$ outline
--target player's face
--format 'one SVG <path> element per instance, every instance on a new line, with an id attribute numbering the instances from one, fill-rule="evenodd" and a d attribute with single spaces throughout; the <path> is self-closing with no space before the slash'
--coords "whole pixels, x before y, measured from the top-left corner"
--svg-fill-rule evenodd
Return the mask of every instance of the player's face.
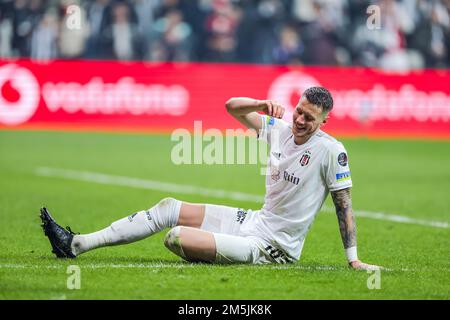
<path id="1" fill-rule="evenodd" d="M 322 108 L 315 105 L 311 103 L 304 97 L 302 97 L 296 107 L 293 114 L 293 122 L 292 131 L 294 136 L 294 140 L 296 144 L 300 144 L 304 143 L 325 123 L 327 119 L 327 115 L 322 112 Z"/>

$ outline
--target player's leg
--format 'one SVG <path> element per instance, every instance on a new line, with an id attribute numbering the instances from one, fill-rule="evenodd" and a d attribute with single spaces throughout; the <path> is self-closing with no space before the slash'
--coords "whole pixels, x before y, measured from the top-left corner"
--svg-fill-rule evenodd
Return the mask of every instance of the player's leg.
<path id="1" fill-rule="evenodd" d="M 202 223 L 204 215 L 204 205 L 187 203 L 171 198 L 165 198 L 148 210 L 140 211 L 129 216 L 114 222 L 108 227 L 93 233 L 81 235 L 75 235 L 71 244 L 71 248 L 74 255 L 78 255 L 96 248 L 131 243 L 146 238 L 166 228 L 171 228 L 177 225 L 180 225 L 199 228 Z"/>
<path id="2" fill-rule="evenodd" d="M 214 232 L 224 232 L 224 223 L 220 223 L 221 217 L 216 215 L 222 211 L 215 208 L 224 208 L 230 212 L 226 215 L 230 220 L 235 208 L 182 202 L 172 198 L 165 198 L 156 205 L 148 210 L 138 212 L 129 216 L 114 222 L 109 226 L 99 231 L 88 234 L 76 235 L 72 235 L 66 230 L 61 227 L 48 215 L 43 220 L 45 226 L 46 235 L 48 236 L 53 247 L 59 247 L 62 252 L 58 257 L 74 257 L 86 252 L 100 247 L 117 245 L 129 243 L 143 239 L 166 228 L 171 228 L 177 225 L 203 229 Z"/>
<path id="3" fill-rule="evenodd" d="M 189 261 L 194 261 L 213 262 L 215 258 L 216 250 L 214 237 L 212 233 L 201 230 L 197 228 L 177 226 L 169 231 L 164 239 L 164 243 L 167 248 L 179 256 Z"/>
<path id="4" fill-rule="evenodd" d="M 253 240 L 242 237 L 205 231 L 197 228 L 176 226 L 169 231 L 165 238 L 164 242 L 167 248 L 177 255 L 188 261 L 197 262 L 226 263 L 256 263 L 261 255 L 261 251 Z"/>
<path id="5" fill-rule="evenodd" d="M 197 204 L 185 202 L 182 202 L 181 205 L 178 219 L 177 224 L 179 226 L 184 226 L 196 228 L 200 228 L 204 220 L 205 212 L 205 204 Z"/>
<path id="6" fill-rule="evenodd" d="M 185 221 L 181 219 L 181 213 L 178 226 L 170 230 L 164 241 L 167 248 L 179 256 L 189 261 L 198 261 L 222 263 L 253 263 L 259 259 L 261 253 L 255 241 L 239 236 L 241 227 L 247 216 L 247 212 L 242 209 L 227 206 L 206 204 L 202 205 L 194 204 L 184 204 L 183 217 Z"/>

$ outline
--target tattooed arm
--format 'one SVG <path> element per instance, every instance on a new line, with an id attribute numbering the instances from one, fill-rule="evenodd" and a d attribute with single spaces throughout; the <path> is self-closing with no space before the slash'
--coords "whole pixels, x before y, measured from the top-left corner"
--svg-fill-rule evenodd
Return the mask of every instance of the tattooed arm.
<path id="1" fill-rule="evenodd" d="M 337 191 L 331 192 L 331 194 L 336 210 L 340 231 L 341 236 L 345 250 L 356 245 L 356 227 L 354 219 L 352 210 L 351 195 L 351 189 L 349 188 L 339 190 Z"/>
<path id="2" fill-rule="evenodd" d="M 356 226 L 352 209 L 351 192 L 351 188 L 347 188 L 336 191 L 331 192 L 331 194 L 335 207 L 339 225 L 342 241 L 345 249 L 348 249 L 354 247 L 356 248 L 357 243 L 356 238 Z M 363 269 L 368 270 L 379 269 L 378 266 L 371 265 L 363 263 L 357 259 L 348 263 L 350 266 L 356 269 Z"/>

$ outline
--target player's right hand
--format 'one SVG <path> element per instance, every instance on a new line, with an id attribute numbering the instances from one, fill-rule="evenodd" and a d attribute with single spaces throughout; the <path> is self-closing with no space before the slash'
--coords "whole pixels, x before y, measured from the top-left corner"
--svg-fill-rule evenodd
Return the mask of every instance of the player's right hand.
<path id="1" fill-rule="evenodd" d="M 285 108 L 283 107 L 278 103 L 272 100 L 261 100 L 260 102 L 261 110 L 266 114 L 273 117 L 281 119 L 283 117 L 285 110 Z"/>
<path id="2" fill-rule="evenodd" d="M 358 270 L 383 270 L 383 268 L 379 266 L 370 264 L 364 263 L 358 260 L 354 261 L 353 261 L 348 265 L 352 268 Z"/>

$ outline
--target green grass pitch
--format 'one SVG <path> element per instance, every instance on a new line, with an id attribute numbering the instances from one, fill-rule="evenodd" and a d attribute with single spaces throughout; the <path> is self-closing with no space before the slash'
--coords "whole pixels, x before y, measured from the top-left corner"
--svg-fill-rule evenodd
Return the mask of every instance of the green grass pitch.
<path id="1" fill-rule="evenodd" d="M 149 208 L 163 197 L 171 196 L 190 202 L 204 202 L 259 209 L 260 203 L 201 197 L 197 195 L 180 194 L 37 175 L 36 168 L 46 167 L 88 171 L 262 195 L 264 191 L 264 179 L 256 165 L 174 165 L 170 160 L 171 149 L 175 143 L 166 135 L 78 133 L 0 131 L 0 299 L 450 299 L 450 229 L 357 216 L 359 257 L 366 262 L 381 265 L 391 270 L 381 272 L 380 289 L 368 289 L 367 282 L 371 275 L 363 271 L 354 271 L 347 268 L 335 214 L 322 211 L 317 217 L 306 240 L 301 259 L 298 263 L 287 266 L 222 266 L 186 263 L 165 249 L 162 241 L 164 232 L 134 244 L 104 248 L 90 252 L 74 260 L 58 260 L 50 253 L 50 246 L 41 229 L 38 216 L 40 206 L 45 204 L 58 222 L 82 233 L 92 232 L 136 211 Z M 349 153 L 352 173 L 354 209 L 400 215 L 420 220 L 450 222 L 450 142 L 350 139 L 342 139 Z M 81 271 L 81 290 L 67 289 L 67 266 L 77 264 Z M 328 198 L 325 205 L 333 206 Z"/>

